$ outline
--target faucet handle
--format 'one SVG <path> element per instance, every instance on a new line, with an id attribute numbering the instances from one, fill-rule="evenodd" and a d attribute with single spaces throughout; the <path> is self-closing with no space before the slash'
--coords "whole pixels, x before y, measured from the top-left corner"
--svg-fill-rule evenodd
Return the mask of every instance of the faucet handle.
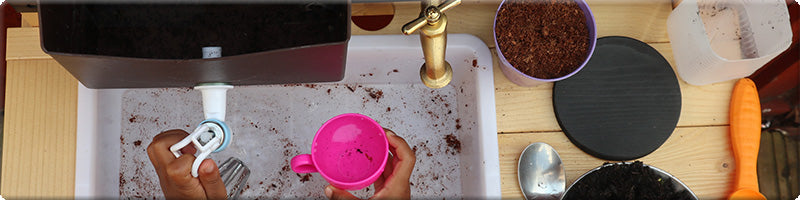
<path id="1" fill-rule="evenodd" d="M 403 26 L 402 29 L 403 34 L 407 35 L 411 34 L 422 27 L 427 24 L 432 24 L 437 22 L 441 16 L 442 12 L 446 11 L 460 4 L 461 4 L 461 0 L 448 0 L 437 6 L 429 6 L 421 12 L 419 17 Z"/>

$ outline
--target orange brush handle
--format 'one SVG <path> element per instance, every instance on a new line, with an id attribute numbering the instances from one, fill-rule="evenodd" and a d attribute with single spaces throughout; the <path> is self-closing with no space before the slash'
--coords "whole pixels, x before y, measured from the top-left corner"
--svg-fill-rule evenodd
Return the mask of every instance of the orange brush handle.
<path id="1" fill-rule="evenodd" d="M 733 91 L 730 104 L 730 135 L 733 152 L 736 164 L 735 175 L 735 189 L 749 189 L 755 191 L 759 191 L 757 173 L 757 161 L 760 142 L 761 122 L 761 115 L 760 102 L 755 84 L 750 79 L 744 78 L 738 81 L 735 85 Z"/>

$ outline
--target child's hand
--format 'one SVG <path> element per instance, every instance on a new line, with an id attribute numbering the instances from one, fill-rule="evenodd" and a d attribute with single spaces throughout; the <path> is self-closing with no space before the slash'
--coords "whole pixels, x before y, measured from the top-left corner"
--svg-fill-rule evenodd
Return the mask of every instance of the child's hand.
<path id="1" fill-rule="evenodd" d="M 155 137 L 147 149 L 148 155 L 158 175 L 160 184 L 164 194 L 167 199 L 225 199 L 227 196 L 224 184 L 220 176 L 218 168 L 213 160 L 207 159 L 202 162 L 198 170 L 199 178 L 192 177 L 191 172 L 192 164 L 195 158 L 194 154 L 196 150 L 192 146 L 188 146 L 180 151 L 184 154 L 178 159 L 170 152 L 169 147 L 190 134 L 182 130 L 170 130 L 161 133 Z"/>
<path id="2" fill-rule="evenodd" d="M 386 133 L 390 151 L 394 156 L 390 157 L 381 176 L 374 182 L 376 193 L 369 199 L 410 199 L 410 189 L 409 180 L 415 164 L 416 158 L 412 150 L 404 139 L 396 135 L 393 131 L 384 128 Z M 325 189 L 325 194 L 330 199 L 359 199 L 348 192 L 329 185 Z"/>

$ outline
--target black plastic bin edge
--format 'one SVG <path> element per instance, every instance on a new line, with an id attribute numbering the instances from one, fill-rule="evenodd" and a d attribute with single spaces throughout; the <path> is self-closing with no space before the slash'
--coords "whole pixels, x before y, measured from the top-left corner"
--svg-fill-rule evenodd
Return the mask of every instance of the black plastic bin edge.
<path id="1" fill-rule="evenodd" d="M 154 59 L 78 54 L 48 51 L 43 36 L 40 42 L 43 51 L 51 56 L 85 86 L 94 89 L 133 88 L 192 87 L 202 83 L 225 83 L 233 85 L 257 85 L 322 82 L 333 82 L 343 80 L 346 62 L 347 46 L 350 39 L 350 4 L 347 4 L 347 12 L 346 37 L 344 41 L 303 46 L 209 59 Z M 46 24 L 40 24 L 40 35 L 47 31 Z M 43 21 L 40 14 L 38 20 Z"/>

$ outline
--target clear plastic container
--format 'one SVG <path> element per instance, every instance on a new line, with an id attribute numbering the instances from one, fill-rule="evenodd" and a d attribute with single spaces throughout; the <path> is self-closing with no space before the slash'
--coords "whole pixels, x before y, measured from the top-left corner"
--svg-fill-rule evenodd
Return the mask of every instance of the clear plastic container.
<path id="1" fill-rule="evenodd" d="M 751 74 L 789 47 L 792 35 L 787 7 L 784 0 L 683 0 L 672 12 L 667 20 L 667 28 L 675 59 L 678 73 L 683 80 L 693 85 L 703 85 L 745 77 Z"/>

